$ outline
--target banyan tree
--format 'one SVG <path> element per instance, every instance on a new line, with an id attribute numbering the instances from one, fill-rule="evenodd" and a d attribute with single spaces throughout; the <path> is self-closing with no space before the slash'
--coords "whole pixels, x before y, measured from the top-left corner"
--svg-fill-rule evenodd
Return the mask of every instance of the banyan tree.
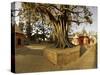
<path id="1" fill-rule="evenodd" d="M 76 23 L 76 25 L 80 25 L 82 23 L 87 23 L 92 24 L 92 22 L 91 18 L 92 14 L 89 10 L 89 8 L 85 6 L 69 5 L 63 5 L 49 4 L 31 3 L 22 3 L 22 11 L 19 12 L 19 14 L 23 19 L 24 20 L 28 22 L 30 26 L 32 24 L 34 25 L 35 22 L 39 20 L 43 21 L 43 24 L 44 22 L 47 26 L 49 24 L 52 28 L 52 32 L 50 36 L 51 36 L 55 44 L 55 47 L 64 48 L 69 47 L 73 47 L 72 43 L 69 41 L 68 34 L 73 23 Z"/>

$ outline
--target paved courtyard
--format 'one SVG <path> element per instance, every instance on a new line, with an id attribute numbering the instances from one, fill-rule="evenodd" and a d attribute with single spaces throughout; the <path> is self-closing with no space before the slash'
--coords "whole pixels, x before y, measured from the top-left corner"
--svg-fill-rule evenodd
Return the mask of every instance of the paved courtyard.
<path id="1" fill-rule="evenodd" d="M 44 48 L 48 47 L 45 45 L 28 45 L 30 46 L 26 46 L 22 48 L 17 48 L 16 51 L 16 57 L 15 55 L 16 61 L 16 72 L 32 72 L 43 71 L 47 71 L 62 70 L 73 69 L 77 69 L 92 68 L 96 68 L 96 48 L 97 47 L 93 46 L 91 48 L 87 48 L 89 49 L 78 59 L 76 61 L 63 66 L 59 66 L 58 64 L 58 66 L 53 64 L 47 60 L 47 59 L 43 57 L 43 52 Z"/>

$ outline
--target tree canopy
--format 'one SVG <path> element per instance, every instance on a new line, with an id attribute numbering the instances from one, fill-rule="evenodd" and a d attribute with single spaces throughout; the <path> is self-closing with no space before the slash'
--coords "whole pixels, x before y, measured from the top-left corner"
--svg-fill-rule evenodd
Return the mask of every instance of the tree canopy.
<path id="1" fill-rule="evenodd" d="M 52 4 L 48 4 L 32 3 L 27 3 L 25 2 L 21 4 L 22 6 L 22 8 L 20 12 L 19 13 L 20 18 L 22 18 L 22 20 L 26 23 L 28 27 L 26 28 L 27 34 L 27 35 L 30 39 L 32 35 L 32 25 L 35 25 L 36 22 L 41 21 L 42 21 L 43 25 L 47 25 L 47 26 L 49 25 L 52 29 L 52 33 L 49 35 L 53 38 L 52 39 L 55 43 L 55 47 L 65 48 L 66 47 L 73 47 L 73 46 L 68 37 L 68 33 L 69 33 L 71 26 L 72 28 L 72 23 L 77 23 L 75 24 L 80 25 L 82 23 L 87 23 L 92 24 L 92 20 L 91 18 L 92 14 L 89 10 L 89 8 L 85 6 L 69 5 Z"/>

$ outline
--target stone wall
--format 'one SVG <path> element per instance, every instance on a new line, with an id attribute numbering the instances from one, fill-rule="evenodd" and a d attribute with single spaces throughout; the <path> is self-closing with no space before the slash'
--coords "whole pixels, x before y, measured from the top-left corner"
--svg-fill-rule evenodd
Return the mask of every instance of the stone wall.
<path id="1" fill-rule="evenodd" d="M 53 51 L 49 50 L 44 50 L 44 54 L 43 52 L 44 57 L 48 59 L 48 60 L 54 64 L 57 64 L 57 53 Z"/>
<path id="2" fill-rule="evenodd" d="M 63 50 L 59 49 L 55 48 L 56 49 L 46 49 L 44 50 L 44 54 L 43 54 L 46 59 L 47 59 L 52 63 L 56 65 L 64 65 L 74 61 L 80 57 L 80 50 L 78 49 L 80 49 L 78 45 L 77 47 L 71 48 L 61 49 Z"/>

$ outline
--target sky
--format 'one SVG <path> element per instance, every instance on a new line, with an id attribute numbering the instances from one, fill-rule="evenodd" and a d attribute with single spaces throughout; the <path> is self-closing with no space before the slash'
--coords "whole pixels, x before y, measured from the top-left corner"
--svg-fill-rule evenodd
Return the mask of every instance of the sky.
<path id="1" fill-rule="evenodd" d="M 74 28 L 74 32 L 81 31 L 84 27 L 86 31 L 87 29 L 88 32 L 91 31 L 97 32 L 97 7 L 91 6 L 88 7 L 91 13 L 92 11 L 93 15 L 90 17 L 92 17 L 93 23 L 91 24 L 81 24 L 81 25 L 77 27 L 77 29 Z"/>
<path id="2" fill-rule="evenodd" d="M 97 7 L 93 6 L 88 6 L 88 7 L 91 13 L 92 12 L 93 13 L 92 17 L 93 23 L 91 24 L 86 23 L 88 24 L 85 23 L 84 25 L 83 23 L 78 26 L 74 26 L 73 24 L 72 30 L 73 28 L 73 32 L 78 32 L 83 30 L 83 28 L 88 32 L 92 32 L 90 31 L 95 32 L 97 32 L 97 28 L 98 30 L 97 25 L 97 15 L 98 17 L 97 12 Z M 18 2 L 16 3 L 16 7 L 14 8 L 19 9 L 21 8 L 21 4 L 22 3 Z M 19 21 L 19 17 L 16 17 L 15 19 L 18 24 Z M 17 11 L 16 13 L 18 13 Z"/>

